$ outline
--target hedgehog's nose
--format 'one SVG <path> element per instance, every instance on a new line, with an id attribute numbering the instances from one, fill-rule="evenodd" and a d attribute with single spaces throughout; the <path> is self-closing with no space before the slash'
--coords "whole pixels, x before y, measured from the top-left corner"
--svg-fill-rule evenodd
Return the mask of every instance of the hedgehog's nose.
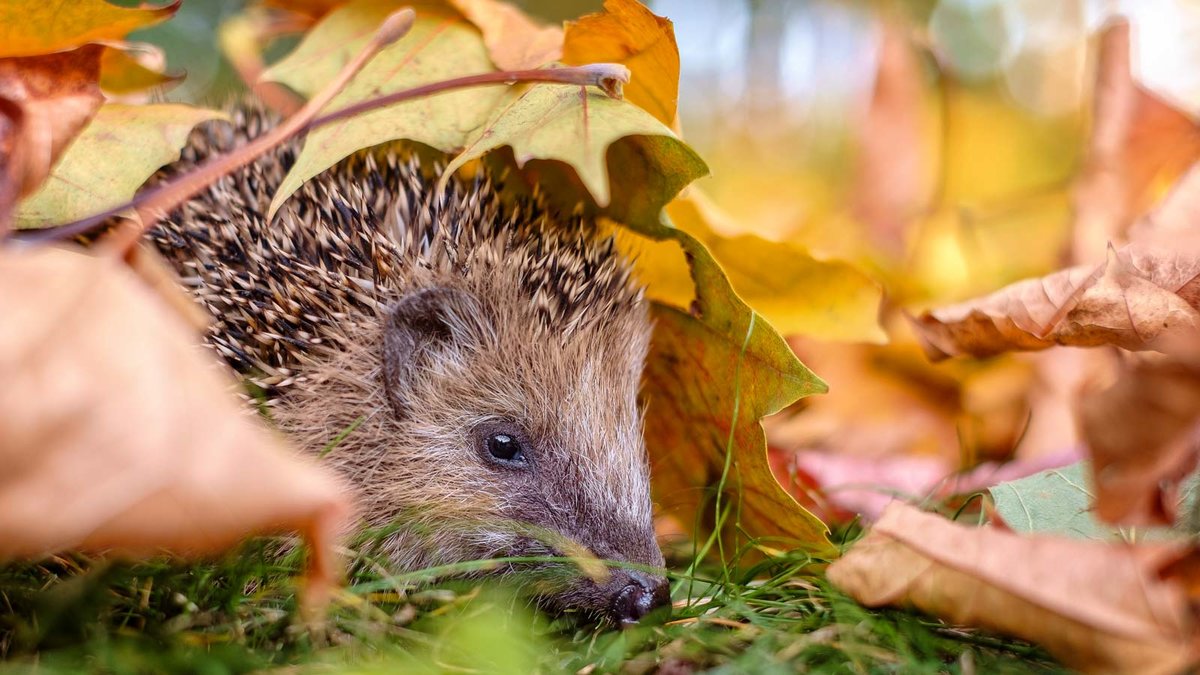
<path id="1" fill-rule="evenodd" d="M 651 576 L 639 571 L 628 570 L 616 573 L 626 578 L 627 583 L 617 591 L 612 604 L 613 619 L 623 627 L 633 626 L 653 610 L 669 604 L 669 588 L 665 578 Z"/>

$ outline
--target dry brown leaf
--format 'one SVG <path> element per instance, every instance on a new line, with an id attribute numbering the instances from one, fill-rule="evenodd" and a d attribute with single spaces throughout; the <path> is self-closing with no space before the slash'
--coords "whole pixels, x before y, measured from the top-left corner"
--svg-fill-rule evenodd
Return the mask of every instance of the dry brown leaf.
<path id="1" fill-rule="evenodd" d="M 1132 350 L 1154 349 L 1175 336 L 1193 333 L 1200 325 L 1200 258 L 1190 252 L 1133 245 L 1109 250 L 1108 260 L 1096 266 L 1077 266 L 1037 279 L 1024 280 L 981 298 L 924 313 L 914 321 L 915 329 L 924 342 L 928 357 L 935 360 L 961 355 L 984 357 L 1014 350 L 1039 350 L 1055 345 L 1084 346 L 1113 345 Z"/>
<path id="2" fill-rule="evenodd" d="M 24 118 L 23 127 L 9 158 L 22 196 L 29 194 L 48 176 L 54 162 L 71 141 L 93 116 L 104 100 L 99 85 L 101 58 L 105 48 L 99 45 L 87 45 L 71 51 L 41 56 L 0 59 L 0 96 L 21 107 Z"/>
<path id="3" fill-rule="evenodd" d="M 677 130 L 676 119 L 680 65 L 673 25 L 669 20 L 654 14 L 637 0 L 605 0 L 604 12 L 588 15 L 567 25 L 564 38 L 562 60 L 570 66 L 604 62 L 619 63 L 628 67 L 633 75 L 624 89 L 625 98 L 653 115 L 662 123 Z"/>
<path id="4" fill-rule="evenodd" d="M 1200 359 L 1193 348 L 1189 352 L 1172 350 L 1172 355 L 1138 359 L 1126 365 L 1113 384 L 1105 390 L 1082 391 L 1078 404 L 1081 433 L 1090 448 L 1093 470 L 1094 506 L 1096 514 L 1102 520 L 1130 525 L 1168 525 L 1175 522 L 1181 481 L 1197 466 L 1197 424 L 1200 420 Z"/>
<path id="5" fill-rule="evenodd" d="M 515 6 L 496 0 L 447 0 L 480 30 L 492 62 L 501 70 L 514 70 L 531 69 L 562 58 L 564 32 L 558 27 L 540 25 Z"/>
<path id="6" fill-rule="evenodd" d="M 1197 617 L 1187 595 L 1188 578 L 1163 573 L 1169 566 L 1193 572 L 1198 555 L 1195 549 L 1169 545 L 1140 546 L 1048 537 L 1024 537 L 999 528 L 970 528 L 898 503 L 889 506 L 871 532 L 827 570 L 830 581 L 866 606 L 912 605 L 954 624 L 983 627 L 1039 643 L 1068 666 L 1088 672 L 1176 673 L 1197 661 Z"/>
<path id="7" fill-rule="evenodd" d="M 62 549 L 111 550 L 138 555 L 168 551 L 191 555 L 217 552 L 254 533 L 301 532 L 311 542 L 311 599 L 317 602 L 338 576 L 334 547 L 347 510 L 343 488 L 331 473 L 292 454 L 278 437 L 240 409 L 217 360 L 203 351 L 191 329 L 118 261 L 63 249 L 0 252 L 0 418 L 0 554 L 0 558 L 35 557 Z"/>

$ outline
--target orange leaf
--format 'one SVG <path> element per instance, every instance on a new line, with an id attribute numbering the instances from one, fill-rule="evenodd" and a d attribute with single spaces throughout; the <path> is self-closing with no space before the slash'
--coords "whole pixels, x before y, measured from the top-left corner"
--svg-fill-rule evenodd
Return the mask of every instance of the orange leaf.
<path id="1" fill-rule="evenodd" d="M 0 480 L 0 559 L 39 556 L 66 548 L 146 554 L 167 550 L 188 555 L 220 551 L 255 533 L 299 531 L 313 544 L 311 579 L 318 597 L 337 577 L 333 545 L 347 510 L 341 486 L 331 473 L 290 453 L 279 438 L 241 410 L 216 359 L 202 351 L 192 330 L 119 262 L 63 249 L 0 253 L 0 380 L 0 461 L 6 468 Z"/>
<path id="2" fill-rule="evenodd" d="M 890 505 L 871 532 L 828 569 L 829 580 L 867 606 L 912 605 L 954 624 L 982 627 L 1037 642 L 1069 666 L 1088 672 L 1176 673 L 1197 661 L 1197 617 L 1186 593 L 1188 579 L 1165 573 L 1170 565 L 1189 572 L 1197 558 L 1196 549 L 1170 545 L 1140 546 L 1048 537 L 1026 537 L 996 528 L 969 528 L 900 503 Z"/>
<path id="3" fill-rule="evenodd" d="M 100 0 L 8 0 L 0 5 L 0 57 L 29 56 L 51 53 L 71 49 L 91 42 L 122 39 L 131 31 L 158 23 L 172 17 L 183 0 L 177 0 L 168 5 L 146 9 L 135 9 L 119 7 Z"/>
<path id="4" fill-rule="evenodd" d="M 496 0 L 450 0 L 448 1 L 481 31 L 492 62 L 501 70 L 517 70 L 534 68 L 561 59 L 563 51 L 563 32 L 560 28 L 540 25 L 515 6 Z"/>
<path id="5" fill-rule="evenodd" d="M 654 14 L 636 0 L 605 0 L 604 12 L 586 16 L 567 25 L 563 46 L 563 61 L 569 65 L 581 65 L 600 62 L 620 63 L 628 66 L 633 76 L 624 90 L 626 98 L 653 115 L 667 126 L 675 125 L 680 67 L 678 50 L 671 21 Z"/>

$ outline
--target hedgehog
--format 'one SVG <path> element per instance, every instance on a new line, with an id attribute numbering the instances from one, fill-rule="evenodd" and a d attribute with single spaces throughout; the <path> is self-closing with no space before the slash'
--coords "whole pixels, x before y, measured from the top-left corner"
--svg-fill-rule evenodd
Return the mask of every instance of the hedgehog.
<path id="1" fill-rule="evenodd" d="M 413 151 L 392 143 L 359 152 L 306 183 L 268 223 L 267 206 L 299 150 L 293 141 L 218 181 L 172 214 L 148 234 L 194 297 L 215 318 L 206 343 L 270 398 L 269 417 L 296 445 L 333 465 L 349 480 L 365 525 L 384 531 L 380 545 L 397 572 L 498 557 L 572 557 L 612 561 L 587 575 L 569 563 L 501 564 L 499 574 L 522 571 L 538 600 L 549 608 L 630 625 L 669 601 L 663 557 L 655 539 L 638 389 L 651 329 L 644 291 L 611 238 L 587 217 L 557 213 L 537 197 L 503 198 L 493 172 L 449 176 L 442 188 Z M 195 131 L 180 160 L 159 175 L 167 178 L 265 132 L 275 121 L 258 107 L 241 103 L 231 109 L 232 124 L 214 122 Z"/>

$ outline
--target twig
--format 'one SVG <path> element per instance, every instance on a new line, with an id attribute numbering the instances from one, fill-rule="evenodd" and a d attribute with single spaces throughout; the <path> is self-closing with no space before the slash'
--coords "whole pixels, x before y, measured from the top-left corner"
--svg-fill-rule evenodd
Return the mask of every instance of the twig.
<path id="1" fill-rule="evenodd" d="M 495 84 L 540 83 L 570 84 L 582 86 L 598 86 L 612 98 L 622 99 L 622 86 L 630 81 L 630 72 L 624 65 L 612 63 L 600 63 L 576 67 L 494 72 L 460 77 L 415 87 L 354 104 L 314 120 L 309 126 L 309 130 L 347 118 L 374 109 L 384 107 L 412 99 L 456 89 Z"/>

